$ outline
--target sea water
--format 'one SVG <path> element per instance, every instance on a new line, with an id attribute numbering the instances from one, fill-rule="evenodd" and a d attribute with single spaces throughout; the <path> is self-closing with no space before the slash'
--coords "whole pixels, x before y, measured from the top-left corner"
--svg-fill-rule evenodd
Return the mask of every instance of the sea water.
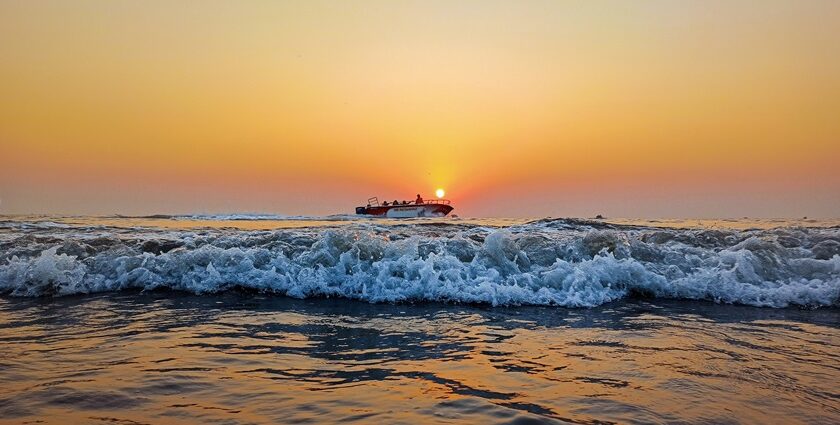
<path id="1" fill-rule="evenodd" d="M 351 216 L 307 217 L 208 215 L 135 217 L 0 217 L 0 420 L 9 423 L 313 423 L 331 422 L 556 423 L 665 422 L 714 423 L 830 423 L 840 417 L 840 228 L 838 221 L 736 220 L 704 221 L 668 220 L 486 219 L 376 220 Z"/>

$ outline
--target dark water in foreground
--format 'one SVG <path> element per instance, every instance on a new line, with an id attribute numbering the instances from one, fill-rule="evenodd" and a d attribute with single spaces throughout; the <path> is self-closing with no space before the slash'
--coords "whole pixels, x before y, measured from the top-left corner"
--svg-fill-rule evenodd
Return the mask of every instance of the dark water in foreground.
<path id="1" fill-rule="evenodd" d="M 832 307 L 814 310 L 754 308 L 683 300 L 624 300 L 588 309 L 548 307 L 485 307 L 438 304 L 374 304 L 344 299 L 297 299 L 230 292 L 214 295 L 192 295 L 168 292 L 122 292 L 58 298 L 0 298 L 0 423 L 46 423 L 141 424 L 218 423 L 222 424 L 370 422 L 387 423 L 836 423 L 840 417 L 840 310 Z"/>

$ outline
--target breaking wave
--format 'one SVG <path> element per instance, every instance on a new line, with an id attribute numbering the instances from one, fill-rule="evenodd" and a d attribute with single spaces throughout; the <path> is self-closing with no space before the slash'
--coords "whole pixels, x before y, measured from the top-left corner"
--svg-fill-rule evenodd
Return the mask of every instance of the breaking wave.
<path id="1" fill-rule="evenodd" d="M 341 297 L 376 302 L 412 302 L 435 301 L 505 305 L 551 305 L 587 308 L 631 296 L 695 299 L 769 307 L 804 306 L 837 306 L 840 299 L 840 228 L 785 228 L 741 231 L 620 226 L 573 220 L 545 220 L 506 228 L 471 225 L 387 225 L 375 222 L 354 222 L 338 228 L 311 228 L 268 231 L 222 230 L 121 229 L 98 226 L 42 226 L 0 221 L 0 293 L 15 296 L 57 296 L 129 289 L 172 289 L 204 294 L 240 288 L 294 297 Z"/>

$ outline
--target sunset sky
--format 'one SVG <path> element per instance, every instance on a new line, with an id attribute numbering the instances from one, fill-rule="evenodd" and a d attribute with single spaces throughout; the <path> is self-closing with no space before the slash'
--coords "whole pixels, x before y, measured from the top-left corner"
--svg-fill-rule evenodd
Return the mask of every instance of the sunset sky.
<path id="1" fill-rule="evenodd" d="M 760 217 L 840 217 L 840 3 L 836 1 L 256 1 L 0 1 L 0 214 L 32 213 L 121 214 L 217 212 L 262 212 L 286 214 L 351 213 L 370 196 L 410 198 L 444 188 L 461 216 Z"/>

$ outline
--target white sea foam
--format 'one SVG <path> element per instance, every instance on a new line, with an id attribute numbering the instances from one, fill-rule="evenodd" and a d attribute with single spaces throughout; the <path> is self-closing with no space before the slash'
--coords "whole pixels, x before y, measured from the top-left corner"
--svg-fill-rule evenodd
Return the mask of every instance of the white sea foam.
<path id="1" fill-rule="evenodd" d="M 146 289 L 166 288 L 208 294 L 238 287 L 296 297 L 340 297 L 379 302 L 411 302 L 436 301 L 514 305 L 528 304 L 582 307 L 595 306 L 632 295 L 705 300 L 770 307 L 801 306 L 837 306 L 840 295 L 840 228 L 806 229 L 798 228 L 748 231 L 684 230 L 612 226 L 564 220 L 549 220 L 503 229 L 466 226 L 432 226 L 355 223 L 342 228 L 265 231 L 210 230 L 194 231 L 136 230 L 128 234 L 105 228 L 67 228 L 7 227 L 0 240 L 0 292 L 17 296 L 69 295 L 135 288 Z"/>

